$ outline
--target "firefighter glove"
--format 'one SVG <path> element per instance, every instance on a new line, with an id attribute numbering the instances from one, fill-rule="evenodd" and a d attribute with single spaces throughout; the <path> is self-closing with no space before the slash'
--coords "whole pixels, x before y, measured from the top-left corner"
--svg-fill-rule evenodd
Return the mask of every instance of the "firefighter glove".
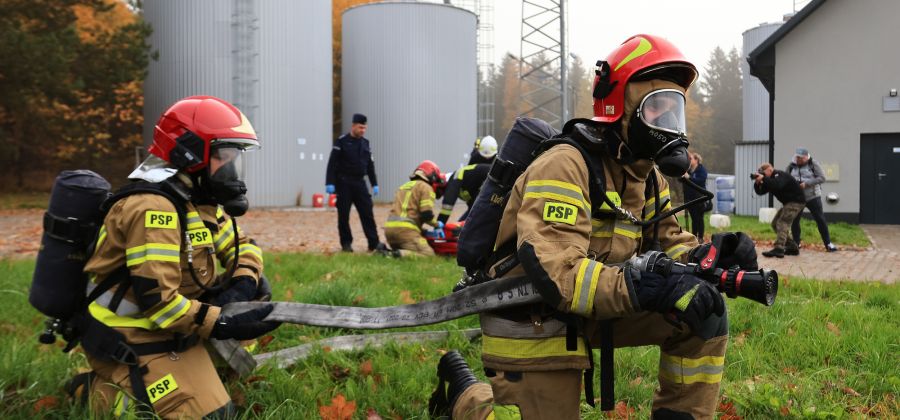
<path id="1" fill-rule="evenodd" d="M 710 242 L 702 245 L 692 250 L 690 260 L 700 265 L 707 270 L 717 268 L 728 269 L 737 266 L 743 270 L 752 271 L 758 270 L 757 255 L 754 242 L 749 236 L 742 232 L 726 232 L 712 235 Z"/>
<path id="2" fill-rule="evenodd" d="M 640 279 L 636 281 L 632 280 L 635 284 L 636 294 L 640 305 L 643 310 L 653 311 L 662 313 L 668 317 L 686 324 L 694 331 L 699 331 L 703 321 L 713 314 L 721 316 L 725 313 L 725 304 L 720 294 L 712 285 L 701 279 L 689 274 L 677 274 L 666 277 L 652 272 L 640 272 Z"/>
<path id="3" fill-rule="evenodd" d="M 327 194 L 334 194 L 335 192 L 335 186 L 332 184 L 327 184 L 325 190 Z"/>
<path id="4" fill-rule="evenodd" d="M 227 288 L 211 299 L 210 303 L 215 306 L 223 306 L 226 304 L 236 302 L 244 302 L 252 300 L 257 296 L 257 282 L 253 277 L 247 276 L 239 276 L 232 279 L 231 286 Z"/>
<path id="5" fill-rule="evenodd" d="M 271 313 L 275 306 L 270 304 L 255 309 L 230 316 L 223 315 L 219 316 L 211 333 L 211 337 L 222 340 L 227 339 L 247 340 L 256 338 L 277 328 L 282 323 L 271 321 L 263 321 L 263 319 Z"/>
<path id="6" fill-rule="evenodd" d="M 442 221 L 438 221 L 433 230 L 434 236 L 434 237 L 440 239 L 444 239 L 445 237 L 444 226 L 445 226 L 443 222 Z"/>

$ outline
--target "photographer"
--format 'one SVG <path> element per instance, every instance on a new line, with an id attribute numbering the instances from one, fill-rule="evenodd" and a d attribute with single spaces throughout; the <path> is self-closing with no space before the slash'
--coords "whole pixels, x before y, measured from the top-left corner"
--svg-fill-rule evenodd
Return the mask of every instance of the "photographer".
<path id="1" fill-rule="evenodd" d="M 766 257 L 772 257 L 783 258 L 785 254 L 792 255 L 799 255 L 799 248 L 791 237 L 790 227 L 793 221 L 803 209 L 806 203 L 804 193 L 800 185 L 790 174 L 783 171 L 774 169 L 770 163 L 762 163 L 759 168 L 757 173 L 751 173 L 751 177 L 754 181 L 754 190 L 759 196 L 771 192 L 784 206 L 778 210 L 772 222 L 772 226 L 777 235 L 774 248 L 761 254 Z"/>

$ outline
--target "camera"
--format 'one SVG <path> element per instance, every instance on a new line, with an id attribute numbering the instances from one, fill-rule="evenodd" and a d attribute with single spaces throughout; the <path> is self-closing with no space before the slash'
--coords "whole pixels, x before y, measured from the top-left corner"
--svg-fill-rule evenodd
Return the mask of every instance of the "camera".
<path id="1" fill-rule="evenodd" d="M 750 179 L 755 180 L 758 174 L 757 172 L 751 172 L 749 175 Z"/>

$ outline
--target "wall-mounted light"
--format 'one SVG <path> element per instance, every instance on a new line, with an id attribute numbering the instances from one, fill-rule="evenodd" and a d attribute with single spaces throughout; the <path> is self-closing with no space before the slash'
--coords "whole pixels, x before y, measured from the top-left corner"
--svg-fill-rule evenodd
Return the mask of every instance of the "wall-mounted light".
<path id="1" fill-rule="evenodd" d="M 889 95 L 890 97 L 894 97 L 898 96 L 898 90 L 895 88 L 893 88 L 889 90 Z"/>

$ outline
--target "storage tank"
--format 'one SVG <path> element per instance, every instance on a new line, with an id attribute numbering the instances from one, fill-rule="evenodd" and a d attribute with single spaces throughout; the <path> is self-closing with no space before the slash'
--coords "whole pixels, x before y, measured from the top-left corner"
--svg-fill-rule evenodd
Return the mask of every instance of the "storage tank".
<path id="1" fill-rule="evenodd" d="M 750 75 L 750 69 L 746 57 L 780 27 L 783 23 L 765 23 L 743 32 L 743 54 L 745 59 L 741 60 L 741 69 L 743 76 L 742 86 L 743 108 L 743 141 L 769 141 L 769 94 L 756 76 Z"/>
<path id="2" fill-rule="evenodd" d="M 148 76 L 145 82 L 144 139 L 147 144 L 151 143 L 153 126 L 163 111 L 176 100 L 189 95 L 213 95 L 232 102 L 245 113 L 258 134 L 263 149 L 245 155 L 248 196 L 252 206 L 293 206 L 301 196 L 303 205 L 310 205 L 312 193 L 324 190 L 325 165 L 331 146 L 332 104 L 332 56 L 331 1 L 253 0 L 191 0 L 155 0 L 143 3 L 143 17 L 154 29 L 149 41 L 153 50 L 158 51 L 159 59 L 150 62 Z"/>
<path id="3" fill-rule="evenodd" d="M 476 138 L 477 101 L 476 32 L 476 15 L 469 11 L 447 5 L 424 3 L 376 3 L 349 8 L 342 16 L 342 130 L 348 132 L 354 112 L 368 116 L 368 130 L 365 136 L 371 141 L 377 175 L 382 193 L 378 201 L 391 201 L 396 188 L 406 181 L 417 164 L 426 159 L 436 162 L 443 171 L 455 170 L 464 162 L 464 154 L 470 151 Z"/>

